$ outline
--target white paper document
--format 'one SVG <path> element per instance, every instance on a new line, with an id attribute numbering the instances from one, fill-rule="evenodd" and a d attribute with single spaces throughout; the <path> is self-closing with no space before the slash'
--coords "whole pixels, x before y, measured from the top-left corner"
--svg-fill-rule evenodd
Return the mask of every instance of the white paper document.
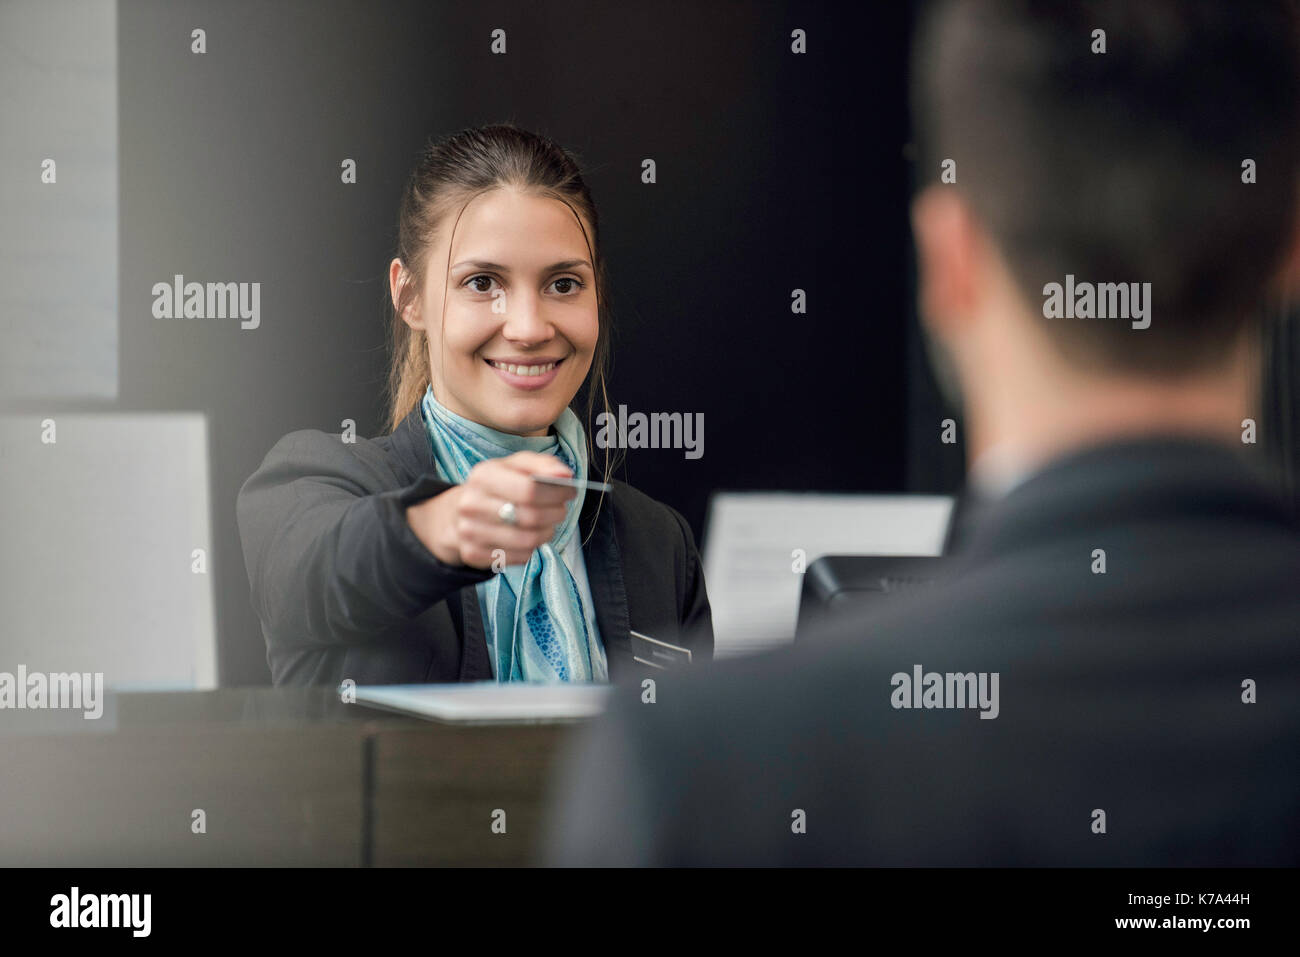
<path id="1" fill-rule="evenodd" d="M 547 723 L 578 720 L 595 716 L 604 711 L 610 684 L 543 684 L 521 683 L 499 684 L 493 681 L 441 684 L 357 686 L 356 699 L 358 703 L 444 721 L 463 723 Z"/>
<path id="2" fill-rule="evenodd" d="M 952 506 L 950 496 L 758 492 L 716 493 L 711 500 L 703 557 L 707 590 L 712 612 L 716 659 L 761 651 L 793 641 L 804 568 L 824 555 L 931 556 L 940 554 Z"/>

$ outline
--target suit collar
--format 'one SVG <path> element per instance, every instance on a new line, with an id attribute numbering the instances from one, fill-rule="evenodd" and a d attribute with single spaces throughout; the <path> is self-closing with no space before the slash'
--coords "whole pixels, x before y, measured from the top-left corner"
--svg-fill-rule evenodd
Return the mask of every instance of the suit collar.
<path id="1" fill-rule="evenodd" d="M 1011 550 L 1110 525 L 1204 516 L 1236 516 L 1239 520 L 1294 524 L 1295 518 L 1287 502 L 1254 457 L 1263 455 L 1256 445 L 1238 449 L 1206 439 L 1177 436 L 1163 436 L 1121 440 L 1077 450 L 1060 457 L 1019 484 L 1004 497 L 990 502 L 971 487 L 962 492 L 954 521 L 962 523 L 954 537 L 955 552 L 975 557 Z"/>
<path id="2" fill-rule="evenodd" d="M 406 482 L 411 482 L 421 475 L 427 473 L 436 474 L 431 445 L 423 421 L 418 401 L 413 409 L 405 416 L 391 435 L 391 448 L 404 469 Z"/>

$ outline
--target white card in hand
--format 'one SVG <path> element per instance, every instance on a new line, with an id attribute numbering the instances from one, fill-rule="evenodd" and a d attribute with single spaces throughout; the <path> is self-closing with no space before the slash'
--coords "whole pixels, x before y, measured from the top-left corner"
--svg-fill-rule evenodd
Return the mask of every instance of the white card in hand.
<path id="1" fill-rule="evenodd" d="M 543 484 L 574 488 L 582 488 L 585 484 L 585 488 L 608 492 L 612 490 L 612 486 L 606 483 L 595 481 L 582 482 L 576 479 L 570 478 L 532 474 L 532 480 Z"/>

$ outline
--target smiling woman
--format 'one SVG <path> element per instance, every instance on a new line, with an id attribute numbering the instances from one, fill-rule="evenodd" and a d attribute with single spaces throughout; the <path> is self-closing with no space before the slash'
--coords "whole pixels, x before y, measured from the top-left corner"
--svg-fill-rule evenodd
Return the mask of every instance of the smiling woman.
<path id="1" fill-rule="evenodd" d="M 434 398 L 458 414 L 503 431 L 530 436 L 545 435 L 583 383 L 591 367 L 600 335 L 596 283 L 584 226 L 573 208 L 561 198 L 529 193 L 513 183 L 474 194 L 459 208 L 451 230 L 443 230 L 426 254 L 423 282 L 418 302 L 435 304 L 436 309 L 419 309 L 404 292 L 417 284 L 400 256 L 390 264 L 390 285 L 394 303 L 406 325 L 421 334 L 415 338 L 438 343 L 429 358 Z M 430 261 L 447 265 L 445 269 L 427 269 Z"/>
<path id="2" fill-rule="evenodd" d="M 409 180 L 399 210 L 398 248 L 388 270 L 394 341 L 389 383 L 390 435 L 353 442 L 310 429 L 281 438 L 240 491 L 237 509 L 253 602 L 261 620 L 275 684 L 443 682 L 479 680 L 560 682 L 612 680 L 650 667 L 632 649 L 633 632 L 692 652 L 683 661 L 711 658 L 713 636 L 701 562 L 689 527 L 678 512 L 611 478 L 608 447 L 603 470 L 610 492 L 592 489 L 591 417 L 598 394 L 607 415 L 606 374 L 610 341 L 605 278 L 593 199 L 571 154 L 549 140 L 510 125 L 465 130 L 427 146 Z M 586 426 L 571 406 L 586 384 Z M 542 483 L 538 477 L 572 478 L 574 488 Z"/>

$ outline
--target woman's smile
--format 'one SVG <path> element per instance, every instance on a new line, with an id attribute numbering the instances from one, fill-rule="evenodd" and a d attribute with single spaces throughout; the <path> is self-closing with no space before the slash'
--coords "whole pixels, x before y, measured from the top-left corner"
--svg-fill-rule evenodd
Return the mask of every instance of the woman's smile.
<path id="1" fill-rule="evenodd" d="M 555 380 L 559 373 L 559 369 L 566 356 L 528 358 L 504 357 L 500 359 L 484 358 L 485 363 L 507 384 L 514 388 L 530 391 L 542 389 Z"/>

